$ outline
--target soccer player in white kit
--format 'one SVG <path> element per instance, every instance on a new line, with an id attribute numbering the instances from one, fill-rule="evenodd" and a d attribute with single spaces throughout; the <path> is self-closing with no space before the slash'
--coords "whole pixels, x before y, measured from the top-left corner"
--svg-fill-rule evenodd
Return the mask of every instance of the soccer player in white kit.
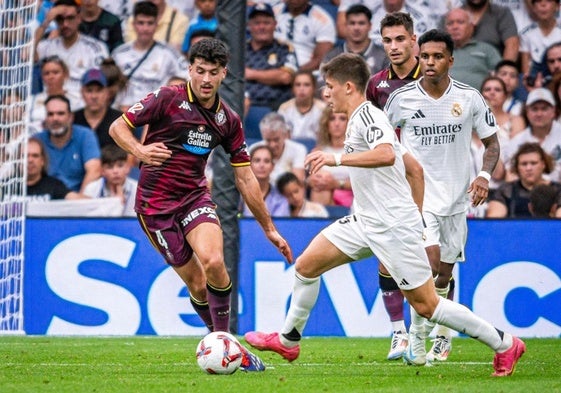
<path id="1" fill-rule="evenodd" d="M 412 319 L 422 326 L 424 318 L 462 332 L 483 342 L 496 352 L 494 363 L 494 376 L 506 376 L 512 374 L 515 364 L 525 351 L 525 344 L 519 339 L 497 329 L 462 305 L 437 296 L 431 270 L 423 242 L 423 221 L 418 206 L 414 203 L 410 186 L 406 179 L 403 159 L 396 135 L 386 116 L 365 98 L 365 90 L 369 77 L 369 67 L 359 55 L 344 53 L 329 61 L 322 69 L 326 84 L 323 96 L 335 112 L 345 112 L 349 118 L 346 135 L 344 155 L 315 151 L 306 156 L 306 164 L 312 174 L 325 166 L 348 165 L 354 197 L 354 213 L 331 224 L 316 236 L 296 261 L 296 274 L 290 307 L 281 333 L 248 332 L 245 336 L 246 341 L 257 349 L 277 352 L 291 362 L 299 356 L 301 336 L 319 292 L 321 274 L 337 266 L 367 257 L 375 254 L 392 275 L 412 307 Z M 426 351 L 418 351 L 418 340 L 409 345 L 404 358 L 412 365 L 425 365 Z"/>
<path id="2" fill-rule="evenodd" d="M 453 62 L 453 42 L 447 33 L 433 29 L 419 38 L 421 78 L 394 91 L 386 103 L 384 110 L 394 128 L 400 129 L 401 143 L 423 165 L 425 180 L 425 190 L 423 206 L 423 216 L 427 225 L 425 246 L 432 266 L 438 266 L 438 274 L 434 282 L 439 296 L 447 297 L 453 268 L 456 261 L 465 261 L 464 249 L 467 238 L 467 227 L 466 214 L 471 193 L 473 206 L 479 206 L 488 197 L 489 179 L 498 160 L 500 149 L 496 133 L 497 127 L 494 115 L 479 92 L 465 84 L 455 81 L 447 73 Z M 438 327 L 436 337 L 428 356 L 429 360 L 445 361 L 451 349 L 451 332 L 444 327 Z M 482 168 L 477 177 L 470 186 L 470 148 L 473 129 L 485 145 Z M 421 329 L 411 324 L 410 337 Z M 433 328 L 429 324 L 422 336 L 428 335 Z"/>

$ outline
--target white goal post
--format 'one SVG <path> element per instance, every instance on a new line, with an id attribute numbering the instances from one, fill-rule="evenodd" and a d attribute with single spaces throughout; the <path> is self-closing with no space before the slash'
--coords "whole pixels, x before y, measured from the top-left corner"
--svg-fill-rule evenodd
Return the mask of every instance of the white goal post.
<path id="1" fill-rule="evenodd" d="M 23 315 L 23 286 L 25 215 L 27 128 L 27 116 L 31 95 L 33 56 L 33 34 L 36 26 L 37 0 L 1 0 L 0 5 L 0 183 L 0 334 L 24 334 Z"/>

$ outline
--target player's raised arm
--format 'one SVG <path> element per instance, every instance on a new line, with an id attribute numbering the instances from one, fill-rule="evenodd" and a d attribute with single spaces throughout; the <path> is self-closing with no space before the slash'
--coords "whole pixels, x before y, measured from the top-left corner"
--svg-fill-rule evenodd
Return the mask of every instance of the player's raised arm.
<path id="1" fill-rule="evenodd" d="M 293 263 L 293 256 L 292 251 L 286 240 L 280 234 L 274 224 L 265 204 L 257 181 L 250 166 L 234 167 L 234 172 L 236 180 L 236 185 L 246 203 L 256 219 L 263 229 L 267 237 L 279 250 L 282 253 L 289 263 Z"/>

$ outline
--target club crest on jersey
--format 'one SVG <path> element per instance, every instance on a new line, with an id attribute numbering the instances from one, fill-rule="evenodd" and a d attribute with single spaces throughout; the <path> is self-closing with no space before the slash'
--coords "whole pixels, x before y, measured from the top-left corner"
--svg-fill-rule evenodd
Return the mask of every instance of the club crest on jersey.
<path id="1" fill-rule="evenodd" d="M 453 116 L 458 117 L 462 115 L 463 110 L 460 104 L 458 103 L 454 103 L 452 108 L 451 113 Z"/>
<path id="2" fill-rule="evenodd" d="M 138 111 L 140 111 L 144 109 L 144 106 L 139 102 L 136 103 L 128 109 L 128 112 L 134 114 Z"/>
<path id="3" fill-rule="evenodd" d="M 219 126 L 223 125 L 226 121 L 226 116 L 223 110 L 221 109 L 220 111 L 215 114 L 215 120 L 218 126 Z"/>
<path id="4" fill-rule="evenodd" d="M 269 65 L 273 66 L 277 64 L 278 62 L 278 58 L 276 54 L 275 53 L 271 53 L 268 57 L 267 61 Z"/>

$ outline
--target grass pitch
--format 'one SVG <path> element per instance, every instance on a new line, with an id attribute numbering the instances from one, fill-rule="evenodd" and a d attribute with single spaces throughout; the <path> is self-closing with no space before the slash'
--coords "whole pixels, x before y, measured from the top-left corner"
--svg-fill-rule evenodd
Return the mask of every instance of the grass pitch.
<path id="1" fill-rule="evenodd" d="M 385 361 L 391 339 L 355 338 L 308 338 L 303 340 L 301 355 L 294 363 L 288 363 L 275 353 L 256 351 L 268 367 L 264 373 L 244 373 L 240 371 L 228 376 L 207 375 L 198 368 L 195 358 L 195 348 L 200 338 L 188 337 L 128 337 L 110 338 L 94 337 L 0 336 L 0 393 L 45 392 L 202 392 L 206 393 L 237 392 L 335 392 L 460 392 L 561 392 L 561 339 L 526 339 L 527 351 L 519 363 L 513 376 L 506 378 L 491 378 L 493 352 L 480 343 L 468 338 L 453 339 L 453 350 L 448 361 L 429 367 L 406 366 L 400 361 Z"/>

